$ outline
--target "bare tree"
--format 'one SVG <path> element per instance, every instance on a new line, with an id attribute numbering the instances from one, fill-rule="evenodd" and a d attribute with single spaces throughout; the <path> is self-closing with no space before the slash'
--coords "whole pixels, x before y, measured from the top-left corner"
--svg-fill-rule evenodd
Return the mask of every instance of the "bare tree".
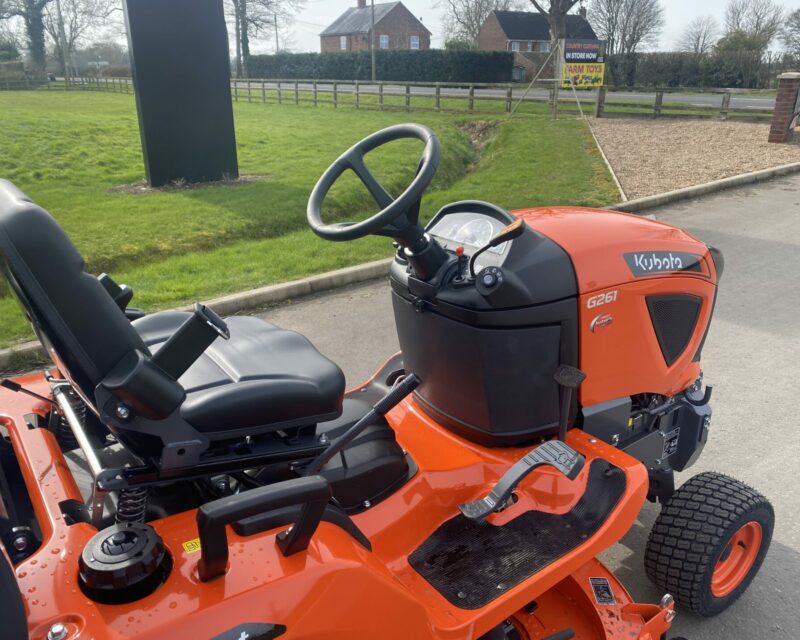
<path id="1" fill-rule="evenodd" d="M 554 45 L 560 40 L 566 38 L 566 16 L 573 7 L 578 4 L 579 0 L 530 0 L 535 9 L 542 14 L 547 16 L 550 28 L 551 43 Z"/>
<path id="2" fill-rule="evenodd" d="M 0 19 L 19 17 L 23 22 L 26 34 L 28 53 L 31 66 L 34 70 L 40 73 L 44 71 L 46 60 L 44 14 L 45 8 L 51 0 L 0 0 Z"/>
<path id="3" fill-rule="evenodd" d="M 689 23 L 677 43 L 678 49 L 682 51 L 697 54 L 704 54 L 709 52 L 713 47 L 716 42 L 719 32 L 719 25 L 713 16 L 705 16 L 696 18 Z"/>
<path id="4" fill-rule="evenodd" d="M 800 8 L 791 13 L 787 18 L 786 23 L 781 33 L 781 38 L 787 50 L 795 56 L 800 56 Z"/>
<path id="5" fill-rule="evenodd" d="M 250 43 L 252 38 L 261 37 L 268 39 L 275 33 L 281 30 L 305 4 L 305 0 L 229 0 L 229 8 L 234 21 L 236 40 L 236 68 L 238 77 L 246 72 L 245 66 L 250 54 Z"/>
<path id="6" fill-rule="evenodd" d="M 664 10 L 660 0 L 594 0 L 589 8 L 588 19 L 599 36 L 607 42 L 606 51 L 610 54 L 632 54 L 642 47 L 656 43 L 664 25 Z"/>
<path id="7" fill-rule="evenodd" d="M 477 42 L 479 32 L 483 24 L 492 11 L 498 10 L 503 11 L 520 9 L 527 4 L 520 0 L 437 0 L 434 5 L 444 10 L 444 28 L 448 40 L 468 40 L 472 42 Z"/>
<path id="8" fill-rule="evenodd" d="M 64 25 L 64 32 L 67 56 L 75 52 L 76 48 L 83 43 L 86 36 L 105 25 L 110 17 L 119 9 L 116 0 L 61 0 L 61 8 Z M 62 60 L 61 48 L 62 44 L 59 32 L 58 16 L 53 4 L 45 9 L 44 27 L 47 33 L 53 41 L 57 59 Z"/>
<path id="9" fill-rule="evenodd" d="M 783 7 L 773 0 L 729 0 L 726 10 L 725 21 L 726 35 L 739 32 L 751 38 L 764 40 L 764 49 L 779 33 L 783 24 L 784 12 Z"/>

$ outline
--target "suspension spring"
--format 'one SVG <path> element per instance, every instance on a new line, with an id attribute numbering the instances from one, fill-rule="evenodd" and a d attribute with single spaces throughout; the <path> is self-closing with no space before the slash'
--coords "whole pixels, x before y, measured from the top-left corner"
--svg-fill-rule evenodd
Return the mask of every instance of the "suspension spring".
<path id="1" fill-rule="evenodd" d="M 117 523 L 145 522 L 148 494 L 146 487 L 135 487 L 133 488 L 123 489 L 118 492 L 117 507 L 115 519 Z"/>
<path id="2" fill-rule="evenodd" d="M 57 435 L 57 439 L 62 449 L 66 451 L 77 449 L 79 445 L 75 437 L 72 429 L 63 413 L 60 417 L 60 421 Z M 70 393 L 70 402 L 77 417 L 81 425 L 86 426 L 87 407 L 81 398 L 77 397 L 74 393 Z"/>

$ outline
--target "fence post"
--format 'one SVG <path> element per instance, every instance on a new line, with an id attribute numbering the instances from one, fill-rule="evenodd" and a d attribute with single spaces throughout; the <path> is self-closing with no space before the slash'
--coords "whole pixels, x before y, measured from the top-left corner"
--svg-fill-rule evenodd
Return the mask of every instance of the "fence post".
<path id="1" fill-rule="evenodd" d="M 435 92 L 435 109 L 437 112 L 441 111 L 441 87 L 439 83 L 436 83 Z"/>
<path id="2" fill-rule="evenodd" d="M 250 80 L 251 79 L 247 79 L 247 89 L 248 103 L 252 103 L 252 84 Z"/>
<path id="3" fill-rule="evenodd" d="M 338 108 L 338 83 L 334 81 L 333 86 L 333 106 L 334 108 Z"/>
<path id="4" fill-rule="evenodd" d="M 664 92 L 663 90 L 658 90 L 660 91 L 656 91 L 656 94 L 654 106 L 654 111 L 653 118 L 660 118 L 662 108 Z"/>
<path id="5" fill-rule="evenodd" d="M 597 98 L 595 108 L 595 117 L 599 118 L 603 117 L 604 110 L 607 90 L 605 86 L 600 86 L 598 90 Z"/>
<path id="6" fill-rule="evenodd" d="M 314 107 L 318 107 L 318 91 L 316 78 L 313 82 L 313 103 Z"/>
<path id="7" fill-rule="evenodd" d="M 355 79 L 354 92 L 354 104 L 356 109 L 360 109 L 359 81 Z"/>
<path id="8" fill-rule="evenodd" d="M 506 93 L 506 103 L 505 107 L 506 113 L 510 113 L 512 108 L 512 85 L 508 85 Z"/>
<path id="9" fill-rule="evenodd" d="M 234 82 L 234 100 L 238 102 L 238 80 L 235 79 Z"/>
<path id="10" fill-rule="evenodd" d="M 474 109 L 474 85 L 470 84 L 469 86 L 468 109 L 469 113 L 473 113 Z"/>
<path id="11" fill-rule="evenodd" d="M 299 105 L 299 87 L 298 82 L 299 81 L 295 80 L 294 85 L 294 99 L 295 105 Z"/>
<path id="12" fill-rule="evenodd" d="M 265 79 L 262 78 L 261 83 L 261 87 L 262 103 L 266 105 L 266 90 Z"/>
<path id="13" fill-rule="evenodd" d="M 277 83 L 277 91 L 278 103 L 282 105 L 282 85 L 280 80 L 278 80 Z"/>
<path id="14" fill-rule="evenodd" d="M 406 83 L 405 88 L 405 109 L 408 113 L 410 110 L 411 99 L 410 90 L 410 85 Z"/>
<path id="15" fill-rule="evenodd" d="M 728 90 L 723 93 L 721 106 L 720 115 L 723 120 L 728 120 L 728 109 L 730 108 L 731 92 Z"/>
<path id="16" fill-rule="evenodd" d="M 379 94 L 379 110 L 382 111 L 384 110 L 384 86 L 383 82 L 379 82 L 378 86 Z"/>

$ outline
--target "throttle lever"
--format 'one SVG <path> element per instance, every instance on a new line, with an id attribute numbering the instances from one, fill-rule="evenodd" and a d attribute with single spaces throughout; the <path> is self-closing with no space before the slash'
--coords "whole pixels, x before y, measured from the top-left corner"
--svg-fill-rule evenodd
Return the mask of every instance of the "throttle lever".
<path id="1" fill-rule="evenodd" d="M 480 500 L 459 505 L 459 509 L 463 515 L 472 520 L 481 521 L 492 513 L 504 508 L 518 484 L 533 471 L 539 467 L 546 465 L 552 466 L 573 481 L 585 465 L 585 457 L 560 440 L 550 440 L 535 448 L 529 452 L 518 461 L 503 475 L 487 496 Z"/>

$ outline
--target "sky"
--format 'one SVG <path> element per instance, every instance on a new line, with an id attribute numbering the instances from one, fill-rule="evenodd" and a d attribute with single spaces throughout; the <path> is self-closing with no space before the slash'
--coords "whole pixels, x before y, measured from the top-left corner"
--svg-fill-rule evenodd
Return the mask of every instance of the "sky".
<path id="1" fill-rule="evenodd" d="M 357 4 L 356 0 L 307 0 L 305 9 L 298 15 L 290 36 L 290 49 L 296 51 L 319 51 L 319 33 L 349 7 Z M 662 33 L 659 49 L 665 50 L 672 48 L 687 24 L 697 16 L 712 15 L 721 23 L 724 15 L 727 0 L 661 0 L 665 8 L 666 25 Z M 441 22 L 441 10 L 434 7 L 431 0 L 403 0 L 404 4 L 416 15 L 421 18 L 423 22 L 433 33 L 432 46 L 443 47 L 444 39 Z M 790 11 L 800 8 L 800 0 L 783 0 L 782 4 Z M 272 43 L 264 43 L 263 52 L 271 52 Z M 590 11 L 592 2 L 588 3 Z"/>

